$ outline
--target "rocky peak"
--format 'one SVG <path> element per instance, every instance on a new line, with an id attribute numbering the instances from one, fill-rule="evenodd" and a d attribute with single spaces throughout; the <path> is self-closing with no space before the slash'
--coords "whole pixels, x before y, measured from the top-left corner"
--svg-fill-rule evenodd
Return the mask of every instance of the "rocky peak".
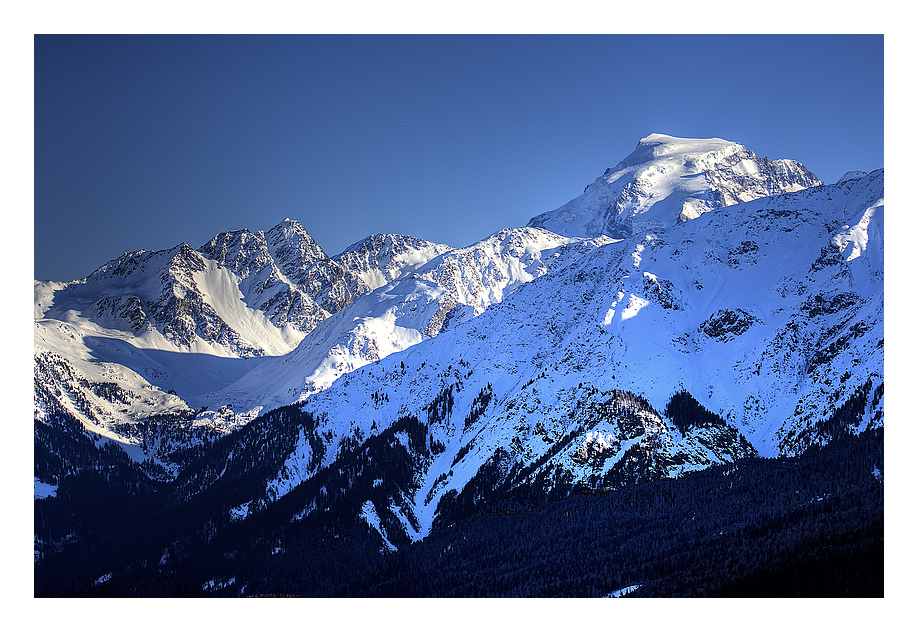
<path id="1" fill-rule="evenodd" d="M 331 259 L 298 221 L 290 219 L 286 219 L 265 234 L 267 247 L 281 270 L 295 282 L 301 285 L 308 284 L 311 270 L 317 265 L 324 265 Z"/>
<path id="2" fill-rule="evenodd" d="M 365 293 L 367 289 L 354 274 L 346 270 L 338 263 L 331 259 L 298 221 L 290 219 L 286 219 L 266 233 L 267 247 L 279 270 L 300 289 L 323 309 L 330 313 L 336 313 L 351 302 L 355 296 Z"/>
<path id="3" fill-rule="evenodd" d="M 422 266 L 432 259 L 453 249 L 449 246 L 409 236 L 393 234 L 377 234 L 368 237 L 350 246 L 334 259 L 346 269 L 356 274 L 369 290 L 378 288 Z M 362 294 L 359 288 L 355 287 L 351 289 L 357 295 Z"/>
<path id="4" fill-rule="evenodd" d="M 201 247 L 200 252 L 206 257 L 229 269 L 241 277 L 245 278 L 256 269 L 269 264 L 271 258 L 264 234 L 260 231 L 253 233 L 247 229 L 243 229 L 235 231 L 225 232 L 217 235 Z"/>

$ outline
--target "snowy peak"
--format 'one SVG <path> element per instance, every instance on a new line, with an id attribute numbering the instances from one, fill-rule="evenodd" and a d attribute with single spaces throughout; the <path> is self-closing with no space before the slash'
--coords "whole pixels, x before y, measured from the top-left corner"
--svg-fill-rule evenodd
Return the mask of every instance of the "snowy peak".
<path id="1" fill-rule="evenodd" d="M 327 316 L 340 310 L 367 289 L 356 276 L 331 259 L 299 222 L 288 218 L 267 232 L 252 232 L 245 229 L 218 234 L 200 249 L 203 254 L 241 278 L 240 288 L 252 308 L 265 312 L 276 327 L 290 324 L 306 334 Z"/>
<path id="2" fill-rule="evenodd" d="M 624 238 L 641 231 L 663 229 L 698 217 L 705 212 L 771 195 L 797 191 L 823 183 L 797 161 L 760 158 L 740 144 L 720 139 L 687 139 L 652 133 L 640 141 L 631 154 L 587 187 L 582 195 L 561 207 L 533 218 L 528 225 L 544 228 L 565 236 L 594 237 L 605 235 L 616 238 Z"/>
<path id="3" fill-rule="evenodd" d="M 326 254 L 297 220 L 286 219 L 266 233 L 267 247 L 278 269 L 328 313 L 337 313 L 352 301 L 356 296 L 366 292 L 367 288 L 355 274 L 345 269 Z"/>
<path id="4" fill-rule="evenodd" d="M 615 167 L 615 171 L 651 162 L 655 159 L 706 156 L 713 158 L 724 157 L 745 149 L 741 144 L 717 138 L 701 139 L 679 138 L 658 133 L 653 133 L 640 140 L 635 150 Z"/>
<path id="5" fill-rule="evenodd" d="M 310 273 L 318 266 L 326 266 L 331 259 L 297 220 L 286 219 L 267 232 L 265 236 L 268 249 L 275 260 L 279 268 L 295 282 L 301 285 L 308 285 L 311 278 Z"/>
<path id="6" fill-rule="evenodd" d="M 302 242 L 314 244 L 317 249 L 322 250 L 301 223 L 294 219 L 286 218 L 268 232 L 275 235 L 280 235 L 282 239 L 291 242 Z"/>
<path id="7" fill-rule="evenodd" d="M 331 259 L 298 221 L 289 219 L 284 220 L 265 234 L 268 249 L 280 268 L 295 282 L 301 285 L 308 285 L 310 280 L 309 272 L 313 270 L 317 265 L 325 265 Z"/>
<path id="8" fill-rule="evenodd" d="M 857 170 L 847 172 L 838 180 L 836 184 L 841 184 L 850 180 L 859 179 L 869 174 L 863 171 Z"/>
<path id="9" fill-rule="evenodd" d="M 243 278 L 248 277 L 253 269 L 264 266 L 270 258 L 263 232 L 253 233 L 246 229 L 218 234 L 199 249 L 202 254 Z"/>
<path id="10" fill-rule="evenodd" d="M 280 328 L 289 325 L 304 333 L 308 333 L 329 314 L 302 288 L 286 277 L 280 269 L 271 254 L 265 234 L 261 231 L 253 233 L 246 229 L 219 234 L 201 248 L 201 252 L 219 266 L 228 270 L 239 278 L 238 286 L 247 306 L 265 314 L 273 325 Z"/>
<path id="11" fill-rule="evenodd" d="M 343 267 L 356 275 L 367 286 L 368 290 L 373 290 L 417 269 L 439 255 L 452 250 L 451 246 L 439 244 L 409 236 L 392 234 L 377 234 L 368 237 L 350 246 L 343 252 L 333 259 Z M 353 291 L 357 293 L 356 287 Z"/>
<path id="12" fill-rule="evenodd" d="M 608 241 L 563 237 L 541 228 L 526 227 L 503 229 L 483 240 L 467 247 L 451 251 L 434 260 L 417 272 L 420 277 L 439 284 L 456 303 L 473 307 L 476 315 L 481 313 L 492 304 L 502 301 L 505 296 L 521 285 L 531 281 L 565 264 L 575 257 Z"/>

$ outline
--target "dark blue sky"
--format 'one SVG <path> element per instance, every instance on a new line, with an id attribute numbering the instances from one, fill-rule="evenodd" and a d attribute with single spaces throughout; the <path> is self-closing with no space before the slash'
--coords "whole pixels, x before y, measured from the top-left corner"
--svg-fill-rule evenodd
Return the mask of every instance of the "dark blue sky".
<path id="1" fill-rule="evenodd" d="M 66 281 L 82 277 L 127 250 L 168 248 L 184 241 L 197 248 L 221 230 L 267 230 L 286 217 L 298 218 L 330 256 L 373 232 L 397 232 L 461 247 L 559 206 L 632 151 L 639 139 L 653 132 L 690 137 L 718 137 L 741 142 L 762 157 L 798 159 L 825 181 L 833 182 L 847 170 L 883 168 L 883 36 L 607 36 L 39 36 L 35 38 L 35 278 Z"/>

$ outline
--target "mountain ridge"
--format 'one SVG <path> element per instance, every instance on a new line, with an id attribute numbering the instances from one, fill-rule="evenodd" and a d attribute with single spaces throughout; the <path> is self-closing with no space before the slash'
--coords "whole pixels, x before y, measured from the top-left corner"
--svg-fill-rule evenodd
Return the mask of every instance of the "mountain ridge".
<path id="1" fill-rule="evenodd" d="M 222 232 L 196 251 L 184 243 L 170 250 L 129 252 L 76 283 L 35 282 L 35 422 L 42 455 L 54 453 L 53 465 L 35 465 L 43 496 L 86 462 L 55 444 L 57 427 L 123 451 L 149 480 L 177 485 L 183 501 L 216 493 L 240 475 L 248 482 L 222 517 L 234 523 L 277 511 L 292 525 L 320 511 L 333 511 L 342 524 L 361 523 L 385 550 L 401 548 L 478 511 L 493 499 L 570 493 L 574 489 L 615 489 L 753 458 L 802 455 L 808 448 L 883 427 L 884 171 L 851 172 L 827 186 L 794 161 L 768 161 L 729 141 L 650 135 L 631 154 L 566 205 L 519 228 L 505 228 L 464 249 L 386 233 L 368 237 L 329 258 L 297 221 L 288 219 L 267 232 Z M 200 470 L 216 444 L 226 463 Z"/>

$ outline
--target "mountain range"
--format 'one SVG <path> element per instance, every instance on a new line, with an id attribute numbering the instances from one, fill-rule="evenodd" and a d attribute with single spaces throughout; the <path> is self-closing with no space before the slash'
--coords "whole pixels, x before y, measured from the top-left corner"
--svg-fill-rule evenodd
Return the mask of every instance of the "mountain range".
<path id="1" fill-rule="evenodd" d="M 799 459 L 838 441 L 882 433 L 884 402 L 883 171 L 852 172 L 827 185 L 796 161 L 763 159 L 736 142 L 651 135 L 567 204 L 460 249 L 403 235 L 374 234 L 330 258 L 297 221 L 288 219 L 266 232 L 243 229 L 221 233 L 202 246 L 127 253 L 78 281 L 35 283 L 35 412 L 36 568 L 57 569 L 68 554 L 93 557 L 90 586 L 112 585 L 111 576 L 135 574 L 142 559 L 186 560 L 181 540 L 246 528 L 273 534 L 305 524 L 336 540 L 356 529 L 377 555 L 421 547 L 476 516 L 523 510 L 592 490 L 609 493 L 694 476 L 758 459 Z M 95 485 L 120 498 L 112 507 L 138 502 L 181 523 L 147 551 L 133 551 L 106 568 L 98 554 L 101 538 L 113 535 L 86 517 L 74 499 Z M 222 578 L 204 592 L 244 590 L 243 581 Z M 861 474 L 877 481 L 882 462 Z"/>

